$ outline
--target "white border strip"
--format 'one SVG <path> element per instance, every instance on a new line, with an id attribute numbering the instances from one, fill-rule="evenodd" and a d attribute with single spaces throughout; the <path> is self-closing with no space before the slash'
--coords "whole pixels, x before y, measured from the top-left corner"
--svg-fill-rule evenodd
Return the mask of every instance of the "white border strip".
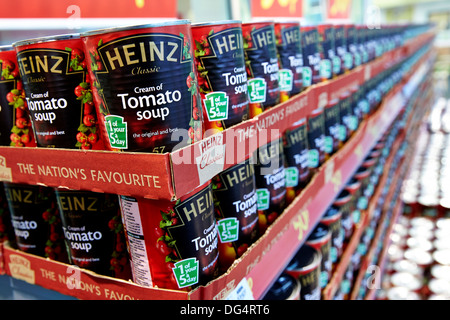
<path id="1" fill-rule="evenodd" d="M 173 21 L 178 19 L 173 17 L 163 18 L 152 18 L 147 18 L 32 18 L 0 19 L 0 30 L 4 31 L 9 30 L 44 30 L 65 29 L 69 29 L 73 31 L 77 29 L 104 28 L 111 27 L 117 27 L 162 22 Z"/>

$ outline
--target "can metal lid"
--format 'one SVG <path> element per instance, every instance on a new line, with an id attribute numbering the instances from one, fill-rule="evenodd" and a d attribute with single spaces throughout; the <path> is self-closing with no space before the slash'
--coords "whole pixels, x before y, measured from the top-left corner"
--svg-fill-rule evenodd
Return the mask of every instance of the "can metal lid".
<path id="1" fill-rule="evenodd" d="M 324 224 L 319 222 L 318 224 L 313 230 L 309 236 L 306 241 L 306 243 L 311 245 L 317 242 L 327 241 L 331 240 L 331 232 L 328 226 Z"/>
<path id="2" fill-rule="evenodd" d="M 404 254 L 404 258 L 408 260 L 412 261 L 416 263 L 420 266 L 424 266 L 432 264 L 433 260 L 432 254 L 428 252 L 418 248 L 411 248 L 413 249 L 409 249 L 405 250 Z"/>
<path id="3" fill-rule="evenodd" d="M 428 297 L 428 300 L 450 300 L 450 295 L 438 294 L 433 294 Z"/>
<path id="4" fill-rule="evenodd" d="M 361 183 L 354 175 L 349 182 L 345 185 L 345 189 L 349 191 L 352 195 L 353 194 L 361 187 Z"/>
<path id="5" fill-rule="evenodd" d="M 431 270 L 431 274 L 434 278 L 443 279 L 450 281 L 450 266 L 448 265 L 438 265 L 440 264 L 432 266 Z"/>
<path id="6" fill-rule="evenodd" d="M 419 277 L 423 276 L 423 269 L 418 266 L 415 262 L 409 260 L 403 259 L 393 263 L 393 270 L 397 272 L 407 272 L 415 276 Z"/>
<path id="7" fill-rule="evenodd" d="M 243 22 L 240 20 L 220 20 L 218 21 L 202 22 L 192 23 L 192 27 L 198 27 L 215 25 L 219 25 L 236 24 L 240 24 Z"/>
<path id="8" fill-rule="evenodd" d="M 443 279 L 431 279 L 428 284 L 428 286 L 429 290 L 435 294 L 439 294 L 450 295 L 450 281 Z"/>
<path id="9" fill-rule="evenodd" d="M 406 226 L 396 223 L 393 228 L 393 232 L 399 234 L 401 236 L 406 238 L 408 234 L 408 230 Z"/>
<path id="10" fill-rule="evenodd" d="M 0 52 L 10 51 L 14 50 L 14 47 L 11 45 L 3 45 L 1 46 L 0 47 Z"/>
<path id="11" fill-rule="evenodd" d="M 322 223 L 331 222 L 340 219 L 340 218 L 342 215 L 341 211 L 339 209 L 332 205 L 326 211 L 321 220 Z"/>
<path id="12" fill-rule="evenodd" d="M 388 300 L 421 300 L 421 299 L 420 295 L 416 293 L 411 291 L 407 288 L 403 287 L 393 287 L 388 290 L 387 295 Z"/>
<path id="13" fill-rule="evenodd" d="M 432 251 L 434 247 L 432 242 L 426 238 L 418 237 L 409 237 L 406 241 L 407 246 L 410 248 L 418 248 L 427 251 Z"/>
<path id="14" fill-rule="evenodd" d="M 398 246 L 394 245 L 390 245 L 387 253 L 390 261 L 398 261 L 402 259 L 405 251 Z"/>
<path id="15" fill-rule="evenodd" d="M 51 42 L 63 40 L 77 39 L 81 38 L 79 33 L 71 33 L 69 34 L 65 34 L 49 36 L 42 37 L 29 39 L 21 40 L 13 43 L 12 46 L 14 47 L 18 47 L 20 46 L 33 44 L 40 43 Z"/>
<path id="16" fill-rule="evenodd" d="M 437 250 L 450 249 L 450 243 L 449 239 L 443 238 L 438 238 L 433 241 L 433 245 L 436 251 Z"/>
<path id="17" fill-rule="evenodd" d="M 298 300 L 299 298 L 300 288 L 300 284 L 298 280 L 292 276 L 286 273 L 282 273 L 271 287 L 267 293 L 263 298 L 263 300 L 295 300 L 296 295 Z"/>
<path id="18" fill-rule="evenodd" d="M 320 266 L 322 258 L 320 251 L 308 245 L 304 244 L 298 251 L 292 259 L 285 270 L 290 271 L 300 271 L 304 272 L 312 270 Z"/>
<path id="19" fill-rule="evenodd" d="M 450 230 L 450 218 L 439 218 L 436 222 L 436 227 L 439 229 L 443 229 Z M 449 200 L 449 204 L 450 206 L 450 202 Z"/>
<path id="20" fill-rule="evenodd" d="M 450 265 L 450 249 L 442 249 L 434 252 L 432 258 L 433 256 L 434 261 L 442 265 Z"/>
<path id="21" fill-rule="evenodd" d="M 134 30 L 150 28 L 169 26 L 182 25 L 191 25 L 191 21 L 186 19 L 176 19 L 162 22 L 158 22 L 146 24 L 134 25 L 115 27 L 100 29 L 93 30 L 81 33 L 81 37 L 85 37 L 97 35 L 101 34 L 117 32 L 121 31 Z"/>
<path id="22" fill-rule="evenodd" d="M 410 224 L 413 227 L 422 227 L 427 229 L 432 230 L 435 228 L 435 223 L 430 219 L 423 217 L 415 217 L 411 219 Z"/>
<path id="23" fill-rule="evenodd" d="M 434 238 L 434 234 L 433 231 L 425 227 L 411 227 L 408 232 L 409 236 L 412 237 L 421 237 L 430 240 Z"/>
<path id="24" fill-rule="evenodd" d="M 408 272 L 396 272 L 398 273 L 394 273 L 391 277 L 390 280 L 393 286 L 400 287 L 404 287 L 409 289 L 410 290 L 415 291 L 421 289 L 422 285 L 422 283 L 420 279 L 414 275 Z"/>
<path id="25" fill-rule="evenodd" d="M 352 198 L 352 194 L 346 189 L 345 189 L 341 191 L 341 192 L 335 200 L 333 204 L 339 207 L 349 202 Z"/>
<path id="26" fill-rule="evenodd" d="M 450 229 L 443 229 L 439 228 L 434 231 L 435 237 L 437 239 L 445 239 L 449 241 L 450 241 Z"/>

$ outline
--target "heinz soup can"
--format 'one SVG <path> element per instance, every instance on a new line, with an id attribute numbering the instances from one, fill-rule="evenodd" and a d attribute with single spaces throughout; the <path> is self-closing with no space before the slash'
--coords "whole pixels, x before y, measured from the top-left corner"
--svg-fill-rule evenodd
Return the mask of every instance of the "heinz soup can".
<path id="1" fill-rule="evenodd" d="M 274 22 L 268 21 L 262 21 L 258 22 L 242 23 L 246 68 L 248 79 L 248 93 L 250 105 L 250 117 L 252 118 L 280 102 L 279 77 L 279 69 L 277 53 L 276 40 L 274 28 Z"/>
<path id="2" fill-rule="evenodd" d="M 301 118 L 301 119 L 293 123 L 285 132 L 283 136 L 283 147 L 286 165 L 285 173 L 286 181 L 286 192 L 287 190 L 286 198 L 289 205 L 295 198 L 306 186 L 311 176 L 310 172 L 308 156 L 309 150 L 309 145 L 307 135 L 307 123 L 306 118 Z"/>
<path id="3" fill-rule="evenodd" d="M 18 63 L 25 93 L 25 98 L 31 115 L 31 119 L 38 147 L 45 147 L 91 149 L 104 150 L 103 140 L 98 136 L 97 117 L 94 106 L 90 78 L 87 71 L 86 57 L 81 39 L 79 34 L 67 34 L 20 41 L 13 44 L 16 50 Z"/>
<path id="4" fill-rule="evenodd" d="M 214 210 L 214 202 L 211 182 L 201 186 L 174 202 L 162 200 L 153 200 L 120 196 L 120 202 L 130 255 L 134 282 L 140 285 L 149 287 L 156 286 L 160 288 L 189 290 L 199 285 L 203 285 L 218 276 L 218 259 L 219 255 L 218 246 L 219 241 Z"/>
<path id="5" fill-rule="evenodd" d="M 284 22 L 278 21 L 274 25 L 275 29 L 276 41 L 279 63 L 279 85 L 281 102 L 288 100 L 290 97 L 299 93 L 303 90 L 302 77 L 303 62 L 301 42 L 300 25 L 299 21 L 288 21 Z"/>
<path id="6" fill-rule="evenodd" d="M 247 74 L 245 64 L 242 29 L 242 22 L 233 20 L 209 23 L 201 23 L 192 25 L 192 34 L 195 53 L 195 66 L 198 77 L 198 85 L 202 102 L 204 116 L 205 130 L 222 130 L 249 119 L 249 104 L 247 92 Z M 199 109 L 195 108 L 194 113 L 194 118 Z"/>
<path id="7" fill-rule="evenodd" d="M 319 40 L 320 42 L 319 33 L 317 27 L 313 26 L 302 26 L 301 29 L 302 44 L 303 66 L 303 85 L 305 88 L 322 81 L 320 74 L 320 63 L 321 59 L 319 47 Z"/>
<path id="8" fill-rule="evenodd" d="M 117 195 L 69 190 L 59 188 L 55 190 L 58 206 L 61 213 L 62 225 L 70 263 L 79 267 L 93 271 L 99 274 L 127 280 L 131 278 L 131 272 L 123 226 L 121 216 L 120 208 Z"/>
<path id="9" fill-rule="evenodd" d="M 252 158 L 248 159 L 229 168 L 223 171 L 213 178 L 212 183 L 214 202 L 219 238 L 219 255 L 220 269 L 225 272 L 237 257 L 238 259 L 259 236 L 259 218 L 257 210 L 257 199 L 254 169 Z"/>
<path id="10" fill-rule="evenodd" d="M 321 252 L 322 257 L 321 264 L 320 282 L 320 286 L 323 290 L 327 286 L 332 274 L 332 263 L 331 254 L 332 238 L 332 234 L 330 228 L 326 225 L 319 222 L 313 230 L 307 239 L 305 243 L 310 246 Z"/>
<path id="11" fill-rule="evenodd" d="M 285 272 L 299 280 L 301 287 L 301 291 L 300 300 L 321 300 L 321 290 L 320 283 L 321 263 L 322 257 L 320 251 L 306 244 L 304 244 L 297 252 L 290 262 L 285 270 Z"/>
<path id="12" fill-rule="evenodd" d="M 260 233 L 263 234 L 266 230 L 284 210 L 286 206 L 286 189 L 285 164 L 282 139 L 278 138 L 262 146 L 256 150 L 254 155 L 255 163 L 255 176 L 256 182 Z"/>
<path id="13" fill-rule="evenodd" d="M 168 22 L 89 31 L 82 34 L 90 74 L 93 81 L 93 94 L 103 135 L 108 149 L 125 151 L 159 153 L 170 152 L 176 148 L 183 147 L 201 139 L 203 134 L 202 113 L 196 74 L 194 67 L 194 56 L 191 44 L 191 24 L 186 19 Z"/>
<path id="14" fill-rule="evenodd" d="M 63 262 L 67 262 L 67 256 L 65 246 L 61 220 L 53 188 L 31 185 L 11 184 L 5 182 L 3 185 L 11 217 L 11 221 L 15 235 L 17 248 L 24 252 Z"/>
<path id="15" fill-rule="evenodd" d="M 0 146 L 28 147 L 35 147 L 36 143 L 34 137 L 22 81 L 20 76 L 19 67 L 17 64 L 16 52 L 12 46 L 0 46 L 0 68 L 1 72 L 0 79 Z"/>

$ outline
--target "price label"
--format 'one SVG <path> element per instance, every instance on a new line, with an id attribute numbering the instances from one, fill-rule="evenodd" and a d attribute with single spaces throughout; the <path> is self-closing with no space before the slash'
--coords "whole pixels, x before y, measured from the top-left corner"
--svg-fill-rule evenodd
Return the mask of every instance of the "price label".
<path id="1" fill-rule="evenodd" d="M 226 298 L 226 300 L 254 300 L 254 297 L 251 289 L 249 283 L 249 281 L 244 277 L 236 287 Z"/>

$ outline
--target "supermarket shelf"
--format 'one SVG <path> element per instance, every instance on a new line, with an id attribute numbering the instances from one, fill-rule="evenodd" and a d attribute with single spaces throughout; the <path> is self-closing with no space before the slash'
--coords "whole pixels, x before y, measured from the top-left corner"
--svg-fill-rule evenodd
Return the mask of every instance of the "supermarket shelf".
<path id="1" fill-rule="evenodd" d="M 111 291 L 118 296 L 133 299 L 224 299 L 243 281 L 247 283 L 255 300 L 261 298 L 295 253 L 318 222 L 325 211 L 359 166 L 368 153 L 404 107 L 407 97 L 405 93 L 412 92 L 431 67 L 432 55 L 427 53 L 421 60 L 408 77 L 393 88 L 377 111 L 361 124 L 358 130 L 346 144 L 321 167 L 306 188 L 248 251 L 230 267 L 227 273 L 209 283 L 190 292 L 141 287 L 130 282 L 100 276 L 86 270 L 76 269 L 76 286 L 71 286 L 67 280 L 74 271 L 73 267 L 46 259 L 26 254 L 10 248 L 5 245 L 3 249 L 5 272 L 14 277 L 82 299 L 111 299 Z M 0 148 L 0 166 L 0 178 L 6 172 L 15 184 L 19 181 L 54 186 L 65 186 L 77 189 L 90 188 L 89 190 L 117 193 L 117 187 L 107 183 L 98 185 L 90 181 L 77 181 L 60 177 L 55 180 L 35 176 L 16 165 L 25 159 L 37 165 L 58 158 L 61 162 L 57 166 L 74 165 L 81 159 L 90 161 L 80 162 L 88 174 L 91 166 L 98 166 L 103 169 L 130 170 L 129 166 L 136 167 L 136 174 L 152 175 L 147 170 L 160 171 L 165 178 L 163 187 L 157 188 L 156 193 L 159 198 L 169 195 L 176 197 L 233 164 L 221 161 L 214 162 L 210 168 L 200 174 L 195 163 L 179 163 L 174 160 L 185 153 L 192 157 L 201 155 L 202 147 L 214 142 L 216 146 L 229 146 L 227 130 L 207 139 L 172 154 L 157 155 L 82 151 L 57 150 L 15 149 L 7 147 Z M 382 58 L 334 80 L 313 87 L 256 118 L 234 127 L 252 132 L 251 127 L 258 128 L 258 123 L 270 123 L 269 128 L 283 132 L 288 125 L 286 117 L 275 116 L 289 112 L 296 116 L 303 117 L 316 107 L 323 97 L 331 98 L 339 92 L 364 81 L 407 57 L 413 45 L 409 44 L 386 54 Z M 157 198 L 150 188 L 126 186 L 127 195 L 152 197 Z M 244 140 L 247 152 L 255 150 L 265 139 L 258 139 L 257 145 L 248 135 Z M 433 38 L 429 33 L 417 40 L 422 46 Z M 129 168 L 116 168 L 120 162 Z M 275 122 L 269 121 L 272 117 L 281 120 Z M 90 292 L 84 288 L 94 288 Z"/>

